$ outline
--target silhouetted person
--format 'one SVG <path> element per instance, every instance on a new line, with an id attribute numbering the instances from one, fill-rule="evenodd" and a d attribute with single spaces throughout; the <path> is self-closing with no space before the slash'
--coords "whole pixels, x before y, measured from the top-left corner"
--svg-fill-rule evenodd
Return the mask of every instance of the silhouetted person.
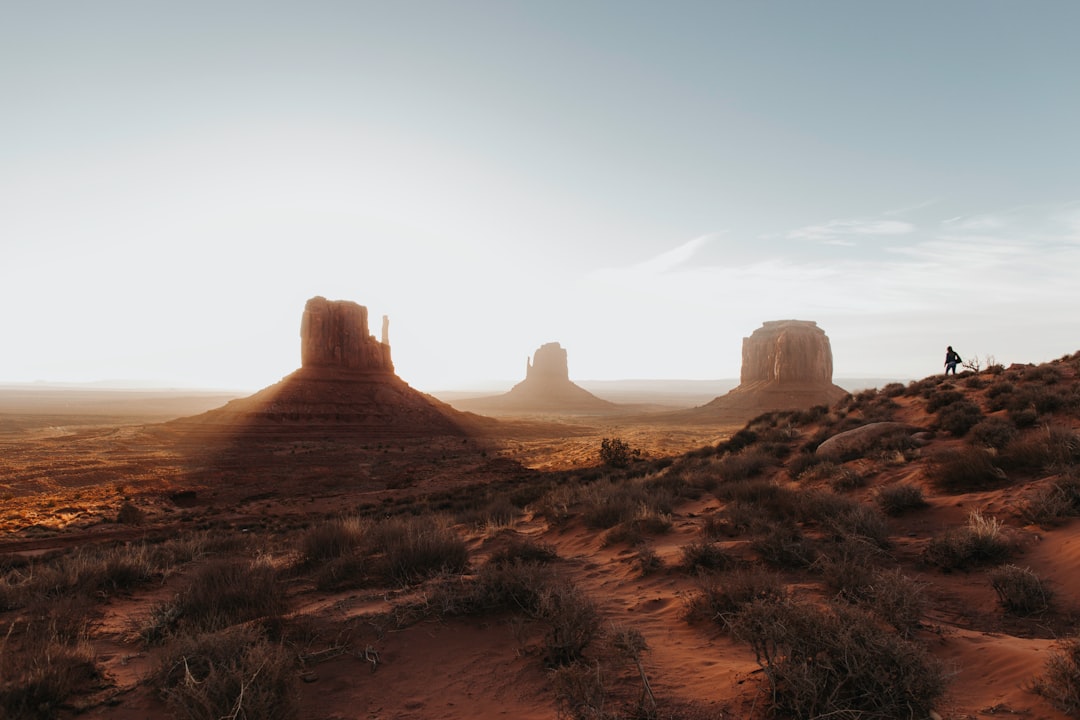
<path id="1" fill-rule="evenodd" d="M 948 375 L 950 371 L 955 375 L 957 365 L 961 363 L 962 360 L 958 353 L 950 346 L 948 346 L 945 358 L 945 374 Z"/>

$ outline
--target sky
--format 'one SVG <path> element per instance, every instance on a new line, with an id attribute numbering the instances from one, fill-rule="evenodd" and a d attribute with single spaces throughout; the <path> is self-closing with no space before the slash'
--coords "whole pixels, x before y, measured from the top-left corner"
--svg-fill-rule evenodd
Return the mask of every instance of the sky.
<path id="1" fill-rule="evenodd" d="M 814 320 L 830 337 L 835 377 L 921 378 L 941 371 L 946 344 L 983 363 L 1043 362 L 1080 350 L 1080 2 L 919 0 L 900 3 L 818 1 L 462 0 L 311 1 L 0 0 L 0 383 L 135 380 L 168 386 L 254 390 L 276 382 L 300 365 L 299 328 L 304 302 L 315 295 L 366 305 L 376 334 L 385 313 L 397 373 L 420 390 L 468 389 L 522 380 L 527 358 L 545 342 L 561 342 L 574 380 L 738 378 L 742 340 L 769 319 Z"/>

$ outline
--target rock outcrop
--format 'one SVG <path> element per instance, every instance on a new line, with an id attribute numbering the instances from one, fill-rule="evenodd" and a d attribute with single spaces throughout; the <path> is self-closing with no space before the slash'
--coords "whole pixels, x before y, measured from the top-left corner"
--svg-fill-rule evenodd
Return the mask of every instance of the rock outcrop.
<path id="1" fill-rule="evenodd" d="M 308 300 L 301 321 L 301 367 L 275 384 L 245 398 L 234 400 L 213 411 L 174 422 L 178 428 L 195 432 L 250 437 L 298 439 L 306 438 L 363 440 L 444 435 L 471 435 L 496 422 L 464 413 L 409 386 L 394 373 L 388 338 L 388 318 L 383 318 L 381 341 L 369 334 L 367 308 L 349 301 L 330 301 L 320 296 Z"/>
<path id="2" fill-rule="evenodd" d="M 824 331 L 813 321 L 782 320 L 766 322 L 743 341 L 740 385 L 724 395 L 701 407 L 682 413 L 685 419 L 697 422 L 744 422 L 763 412 L 806 409 L 818 405 L 830 405 L 846 396 L 848 392 L 832 383 L 833 362 L 830 342 Z"/>
<path id="3" fill-rule="evenodd" d="M 306 302 L 301 323 L 301 362 L 303 368 L 337 368 L 356 371 L 393 372 L 388 335 L 388 320 L 384 315 L 381 342 L 369 334 L 367 308 L 356 303 L 347 301 L 330 301 L 318 295 Z"/>
<path id="4" fill-rule="evenodd" d="M 526 413 L 579 414 L 609 413 L 618 411 L 617 405 L 596 396 L 572 382 L 569 378 L 567 352 L 557 341 L 542 345 L 536 350 L 531 361 L 527 358 L 525 379 L 511 388 L 509 392 L 497 396 L 457 401 L 455 406 L 477 412 L 516 414 Z"/>

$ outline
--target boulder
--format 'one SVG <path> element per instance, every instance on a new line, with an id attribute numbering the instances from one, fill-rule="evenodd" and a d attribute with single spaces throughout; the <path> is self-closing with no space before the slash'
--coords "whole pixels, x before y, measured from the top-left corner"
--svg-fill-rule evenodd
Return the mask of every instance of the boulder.
<path id="1" fill-rule="evenodd" d="M 846 460 L 861 457 L 883 442 L 899 436 L 913 436 L 924 431 L 920 428 L 901 422 L 874 422 L 836 434 L 822 442 L 815 451 L 817 455 L 840 460 Z"/>

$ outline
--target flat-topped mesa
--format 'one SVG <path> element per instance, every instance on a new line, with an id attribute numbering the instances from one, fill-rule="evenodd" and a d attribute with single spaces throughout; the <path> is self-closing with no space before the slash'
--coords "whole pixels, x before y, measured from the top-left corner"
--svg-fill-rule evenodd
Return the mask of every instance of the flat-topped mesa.
<path id="1" fill-rule="evenodd" d="M 746 386 L 758 383 L 821 383 L 832 384 L 833 363 L 830 342 L 824 331 L 813 321 L 787 320 L 765 321 L 762 327 L 743 340 L 740 385 Z"/>
<path id="2" fill-rule="evenodd" d="M 388 320 L 384 315 L 381 342 L 369 333 L 367 308 L 351 301 L 330 301 L 320 295 L 307 301 L 302 318 L 300 334 L 301 338 L 301 363 L 303 368 L 335 368 L 352 371 L 381 372 L 394 373 L 388 336 Z"/>

